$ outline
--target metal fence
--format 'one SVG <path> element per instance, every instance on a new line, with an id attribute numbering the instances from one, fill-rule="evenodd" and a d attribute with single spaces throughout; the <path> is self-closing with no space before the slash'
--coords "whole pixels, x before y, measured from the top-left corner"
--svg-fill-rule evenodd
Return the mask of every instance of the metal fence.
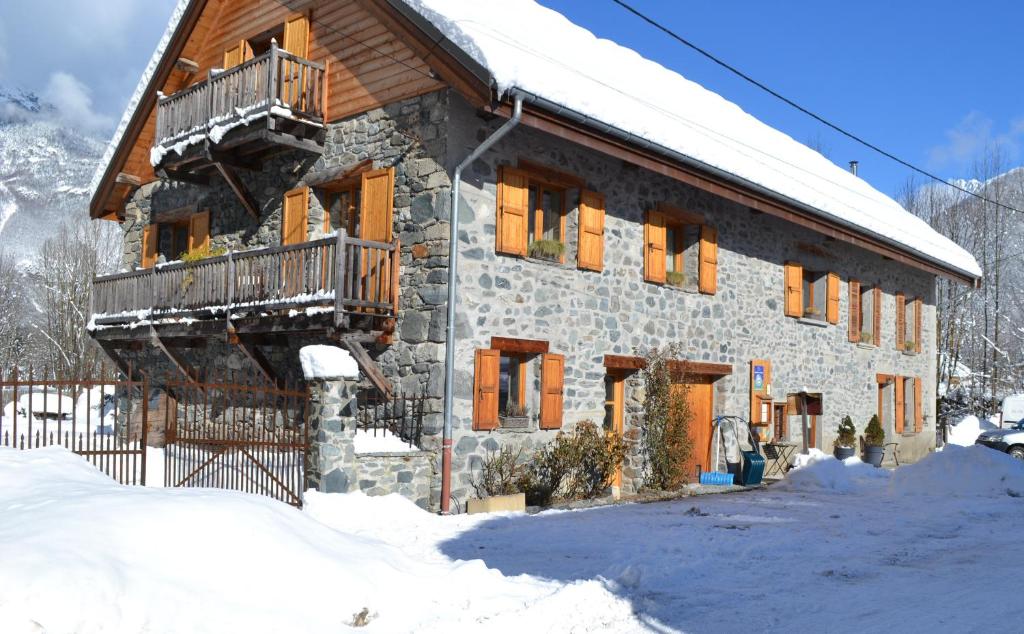
<path id="1" fill-rule="evenodd" d="M 390 399 L 383 397 L 376 390 L 364 390 L 357 396 L 357 414 L 358 428 L 366 433 L 378 438 L 394 437 L 403 442 L 411 449 L 419 448 L 422 440 L 425 404 L 426 398 L 422 395 L 395 394 Z"/>
<path id="2" fill-rule="evenodd" d="M 150 388 L 148 380 L 134 381 L 123 373 L 102 367 L 97 376 L 89 379 L 62 379 L 50 377 L 46 371 L 37 376 L 31 370 L 19 376 L 17 369 L 0 375 L 0 446 L 26 450 L 49 446 L 62 446 L 85 458 L 100 470 L 123 484 L 145 484 L 148 407 Z"/>

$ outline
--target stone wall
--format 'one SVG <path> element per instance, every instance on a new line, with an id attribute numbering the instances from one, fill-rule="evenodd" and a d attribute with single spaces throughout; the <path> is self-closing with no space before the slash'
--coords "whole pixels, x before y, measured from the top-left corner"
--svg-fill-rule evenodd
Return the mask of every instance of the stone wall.
<path id="1" fill-rule="evenodd" d="M 401 494 L 426 510 L 439 510 L 439 483 L 435 452 L 420 451 L 356 454 L 354 441 L 358 424 L 356 416 L 356 392 L 359 388 L 356 379 L 334 379 L 318 379 L 310 381 L 310 427 L 313 440 L 307 474 L 307 486 L 328 493 L 343 493 L 361 491 L 369 495 Z"/>
<path id="2" fill-rule="evenodd" d="M 663 177 L 520 125 L 475 164 L 465 179 L 460 206 L 459 316 L 465 321 L 457 339 L 454 496 L 463 498 L 485 451 L 509 442 L 529 446 L 549 440 L 555 432 L 471 431 L 474 349 L 489 347 L 492 336 L 547 340 L 552 352 L 565 354 L 565 429 L 582 420 L 602 421 L 604 402 L 604 354 L 631 355 L 673 342 L 682 343 L 690 360 L 731 364 L 734 373 L 715 382 L 714 413 L 749 416 L 749 361 L 762 358 L 772 360 L 774 396 L 807 389 L 823 393 L 824 409 L 816 445 L 829 451 L 841 416 L 850 414 L 860 432 L 877 408 L 876 372 L 922 377 L 924 384 L 924 431 L 899 437 L 901 460 L 917 460 L 934 445 L 935 312 L 933 276 Z M 606 196 L 605 256 L 603 272 L 582 271 L 575 268 L 578 191 L 569 191 L 565 264 L 495 254 L 495 181 L 499 165 L 516 163 L 521 157 L 574 174 Z M 648 283 L 643 280 L 643 225 L 645 211 L 662 201 L 704 215 L 719 233 L 718 293 L 712 296 Z M 834 271 L 841 276 L 839 324 L 819 326 L 783 315 L 783 262 L 795 259 L 811 270 Z M 847 341 L 848 279 L 880 284 L 884 292 L 881 347 L 864 347 Z M 895 295 L 896 291 L 923 298 L 923 353 L 911 356 L 895 349 Z M 454 156 L 464 155 L 501 122 L 482 123 L 463 101 L 454 98 L 449 145 Z M 528 370 L 530 412 L 538 412 L 539 360 L 534 359 Z M 637 421 L 638 380 L 627 384 L 627 428 Z M 641 467 L 634 459 L 626 468 L 625 491 L 635 489 Z M 799 439 L 799 418 L 790 417 L 790 439 Z"/>

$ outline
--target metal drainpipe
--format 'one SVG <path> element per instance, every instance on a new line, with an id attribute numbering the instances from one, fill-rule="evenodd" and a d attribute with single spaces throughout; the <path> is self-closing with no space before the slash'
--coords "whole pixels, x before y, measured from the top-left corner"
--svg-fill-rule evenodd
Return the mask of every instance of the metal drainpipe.
<path id="1" fill-rule="evenodd" d="M 461 172 L 518 124 L 521 118 L 522 106 L 522 96 L 515 96 L 512 117 L 486 139 L 455 168 L 451 190 L 449 247 L 446 338 L 443 442 L 442 449 L 442 473 L 441 512 L 447 514 L 450 510 L 452 433 L 452 420 L 455 342 L 455 308 L 457 284 L 458 238 L 458 209 L 460 194 Z"/>

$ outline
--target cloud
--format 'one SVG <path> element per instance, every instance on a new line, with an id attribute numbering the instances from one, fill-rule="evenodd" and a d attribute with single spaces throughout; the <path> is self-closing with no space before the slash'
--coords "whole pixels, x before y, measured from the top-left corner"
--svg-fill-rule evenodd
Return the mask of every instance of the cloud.
<path id="1" fill-rule="evenodd" d="M 113 126 L 113 121 L 111 117 L 98 113 L 94 110 L 91 91 L 86 85 L 69 73 L 59 71 L 51 74 L 47 85 L 43 92 L 43 98 L 54 106 L 60 118 L 71 125 L 78 126 L 90 131 L 109 131 Z"/>
<path id="2" fill-rule="evenodd" d="M 1005 131 L 997 132 L 995 122 L 989 117 L 978 111 L 972 111 L 953 127 L 945 132 L 946 142 L 931 148 L 928 152 L 928 162 L 931 168 L 939 168 L 953 166 L 963 166 L 976 159 L 991 147 L 999 148 L 1011 159 L 1019 155 L 1021 141 L 1024 137 L 1024 117 L 1012 120 Z"/>

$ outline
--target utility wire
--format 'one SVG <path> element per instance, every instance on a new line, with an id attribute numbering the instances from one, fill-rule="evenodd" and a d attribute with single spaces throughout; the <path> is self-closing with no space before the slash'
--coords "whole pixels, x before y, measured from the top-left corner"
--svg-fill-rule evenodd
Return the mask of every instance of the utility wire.
<path id="1" fill-rule="evenodd" d="M 904 160 L 868 141 L 844 129 L 788 98 L 719 58 L 621 0 L 610 0 L 655 28 L 715 63 L 815 120 L 858 143 L 906 167 L 927 177 L 975 198 L 1016 213 L 1024 212 L 1006 204 L 993 200 L 943 179 L 936 175 Z"/>

